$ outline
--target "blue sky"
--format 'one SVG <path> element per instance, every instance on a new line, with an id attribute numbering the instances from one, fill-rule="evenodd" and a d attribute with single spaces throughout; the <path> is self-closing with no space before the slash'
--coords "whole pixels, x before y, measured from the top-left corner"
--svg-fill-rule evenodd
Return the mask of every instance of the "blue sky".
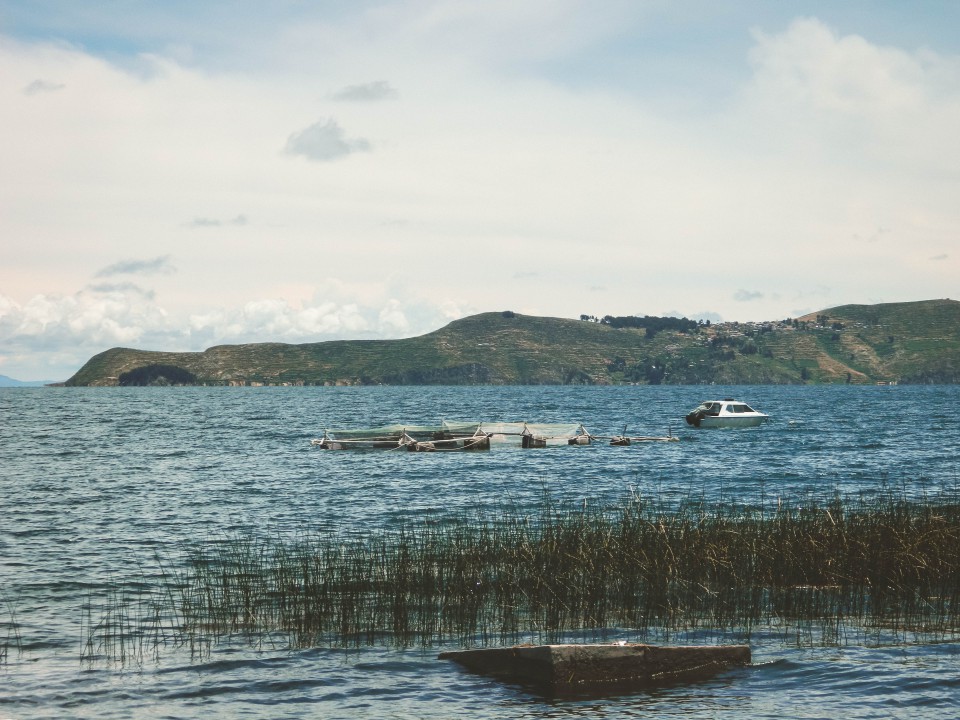
<path id="1" fill-rule="evenodd" d="M 222 343 L 412 337 L 474 312 L 506 309 L 540 315 L 668 314 L 731 320 L 780 319 L 843 304 L 904 301 L 957 296 L 960 150 L 960 4 L 951 2 L 624 2 L 423 0 L 415 2 L 3 2 L 0 15 L 0 373 L 23 379 L 65 379 L 93 354 L 115 346 L 194 351 Z"/>

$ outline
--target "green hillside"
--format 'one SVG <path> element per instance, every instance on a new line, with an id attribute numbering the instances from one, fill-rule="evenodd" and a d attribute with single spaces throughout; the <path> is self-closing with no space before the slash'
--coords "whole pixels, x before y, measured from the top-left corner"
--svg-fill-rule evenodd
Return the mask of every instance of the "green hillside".
<path id="1" fill-rule="evenodd" d="M 936 300 L 923 302 L 841 306 L 799 318 L 757 323 L 729 323 L 691 326 L 682 330 L 636 327 L 615 327 L 604 321 L 525 316 L 509 312 L 491 312 L 464 318 L 423 336 L 397 340 L 334 341 L 304 344 L 268 343 L 213 347 L 198 353 L 161 352 L 114 348 L 94 356 L 65 384 L 75 386 L 135 384 L 341 385 L 610 384 L 624 383 L 667 384 L 910 383 L 955 383 L 960 381 L 960 301 Z"/>

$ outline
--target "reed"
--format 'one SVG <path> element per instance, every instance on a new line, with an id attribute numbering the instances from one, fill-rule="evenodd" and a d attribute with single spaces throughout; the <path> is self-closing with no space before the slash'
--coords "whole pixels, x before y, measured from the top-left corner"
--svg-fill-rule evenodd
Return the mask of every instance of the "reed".
<path id="1" fill-rule="evenodd" d="M 960 503 L 954 494 L 917 502 L 893 493 L 820 502 L 809 498 L 756 506 L 688 500 L 668 509 L 636 494 L 613 507 L 565 506 L 546 497 L 533 514 L 507 508 L 422 522 L 360 536 L 332 533 L 300 536 L 292 539 L 237 536 L 192 545 L 183 549 L 182 570 L 142 605 L 156 622 L 169 623 L 169 633 L 153 632 L 155 642 L 174 641 L 197 649 L 236 635 L 295 647 L 388 644 L 407 646 L 476 645 L 606 638 L 612 633 L 641 640 L 664 640 L 690 633 L 747 641 L 756 633 L 776 633 L 787 643 L 906 642 L 957 639 L 960 604 Z M 107 626 L 122 629 L 129 619 L 114 612 Z"/>
<path id="2" fill-rule="evenodd" d="M 4 614 L 7 619 L 0 620 L 0 666 L 5 665 L 9 662 L 12 649 L 19 657 L 23 649 L 20 627 L 17 617 L 17 600 L 10 599 L 0 590 L 0 604 L 4 609 Z"/>

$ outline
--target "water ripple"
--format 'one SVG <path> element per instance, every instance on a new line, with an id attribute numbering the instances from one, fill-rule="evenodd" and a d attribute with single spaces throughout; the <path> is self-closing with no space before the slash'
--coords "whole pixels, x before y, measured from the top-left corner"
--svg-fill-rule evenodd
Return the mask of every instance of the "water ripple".
<path id="1" fill-rule="evenodd" d="M 894 387 L 348 388 L 16 389 L 0 391 L 0 417 L 15 419 L 0 436 L 0 645 L 10 653 L 0 668 L 0 716 L 24 720 L 49 717 L 144 718 L 202 717 L 446 718 L 651 717 L 846 718 L 900 717 L 920 720 L 959 715 L 958 646 L 797 648 L 775 634 L 755 636 L 755 665 L 706 682 L 602 699 L 554 700 L 459 670 L 430 651 L 377 649 L 292 651 L 264 646 L 213 647 L 204 658 L 177 647 L 154 659 L 148 648 L 127 664 L 83 663 L 85 616 L 118 589 L 143 590 L 162 573 L 154 559 L 175 557 L 186 544 L 243 533 L 292 536 L 317 531 L 356 533 L 454 514 L 491 512 L 506 507 L 533 513 L 546 490 L 556 501 L 576 505 L 620 502 L 632 492 L 666 505 L 692 499 L 772 507 L 780 500 L 868 496 L 891 488 L 920 498 L 960 486 L 954 450 L 960 445 L 959 387 Z M 327 427 L 436 422 L 443 418 L 584 423 L 594 433 L 677 434 L 681 442 L 614 448 L 605 445 L 532 451 L 504 448 L 480 454 L 336 453 L 319 451 L 308 443 Z M 708 396 L 739 396 L 773 416 L 770 424 L 747 432 L 695 431 L 684 426 L 681 416 Z M 20 646 L 2 645 L 12 612 L 18 624 Z"/>

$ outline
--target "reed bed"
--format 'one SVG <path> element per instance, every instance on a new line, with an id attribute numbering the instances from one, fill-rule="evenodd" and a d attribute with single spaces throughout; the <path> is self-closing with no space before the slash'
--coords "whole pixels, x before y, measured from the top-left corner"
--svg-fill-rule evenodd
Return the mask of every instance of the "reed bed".
<path id="1" fill-rule="evenodd" d="M 613 633 L 638 639 L 668 639 L 679 634 L 713 633 L 748 641 L 755 632 L 774 632 L 791 642 L 901 642 L 957 639 L 960 604 L 960 503 L 953 499 L 918 502 L 888 494 L 865 498 L 775 504 L 772 508 L 688 502 L 668 511 L 636 496 L 613 508 L 557 506 L 548 497 L 533 515 L 507 509 L 377 531 L 361 537 L 325 534 L 290 539 L 237 536 L 184 549 L 184 571 L 162 591 L 170 607 L 150 610 L 158 617 L 175 618 L 174 635 L 182 642 L 203 645 L 227 636 L 286 637 L 291 646 L 356 646 L 373 644 L 470 646 L 516 642 L 554 642 L 573 637 L 601 639 Z"/>

